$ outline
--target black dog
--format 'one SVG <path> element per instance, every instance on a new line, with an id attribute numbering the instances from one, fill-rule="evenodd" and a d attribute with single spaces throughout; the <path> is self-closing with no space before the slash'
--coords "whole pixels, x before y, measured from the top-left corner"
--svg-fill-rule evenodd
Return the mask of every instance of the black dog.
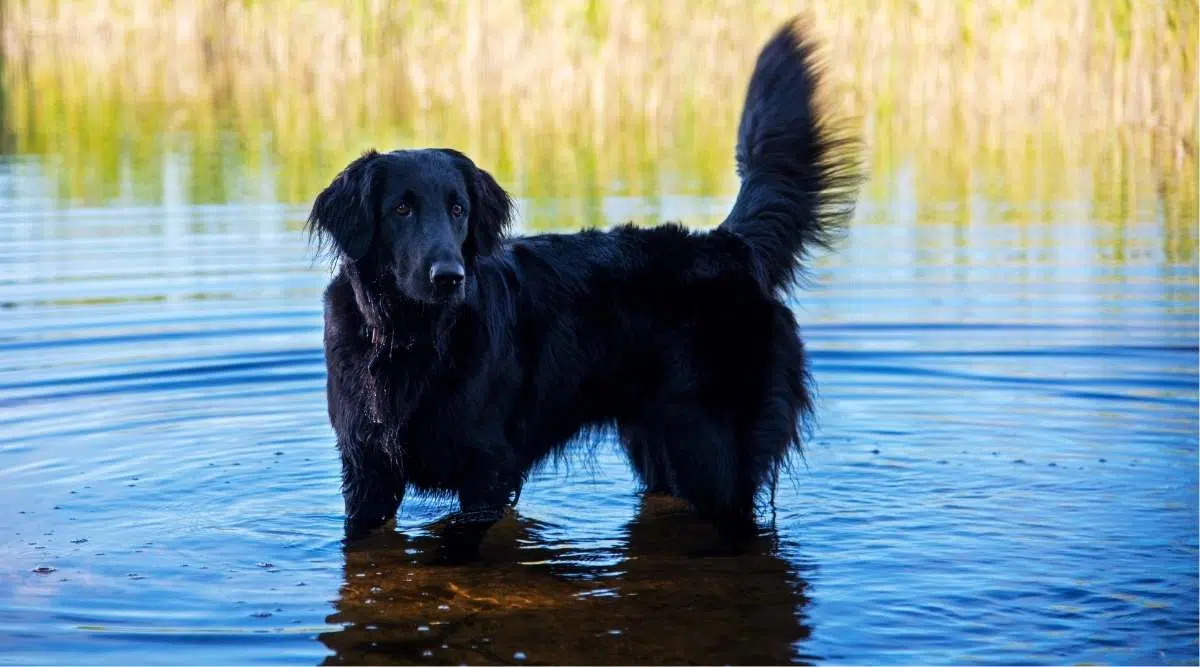
<path id="1" fill-rule="evenodd" d="M 799 259 L 814 246 L 825 245 L 851 209 L 856 175 L 855 143 L 828 129 L 813 103 L 817 82 L 812 46 L 788 24 L 765 45 L 750 82 L 738 136 L 737 163 L 742 186 L 729 217 L 711 233 L 696 233 L 675 225 L 505 239 L 512 204 L 504 189 L 460 152 L 443 149 L 367 153 L 349 165 L 315 200 L 309 229 L 336 251 L 341 267 L 325 293 L 325 349 L 328 371 L 328 405 L 342 460 L 347 535 L 354 538 L 394 517 L 407 487 L 457 495 L 462 506 L 442 540 L 470 549 L 518 492 L 529 470 L 590 428 L 615 425 L 634 469 L 649 490 L 683 497 L 734 544 L 754 534 L 755 495 L 775 478 L 789 451 L 800 447 L 798 431 L 811 407 L 805 354 L 791 310 L 780 300 L 800 269 Z"/>

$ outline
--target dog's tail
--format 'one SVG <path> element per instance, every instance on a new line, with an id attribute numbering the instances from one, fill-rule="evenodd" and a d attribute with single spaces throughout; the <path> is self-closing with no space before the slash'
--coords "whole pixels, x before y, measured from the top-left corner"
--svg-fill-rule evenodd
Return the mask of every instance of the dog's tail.
<path id="1" fill-rule="evenodd" d="M 803 23 L 798 19 L 785 25 L 763 46 L 749 84 L 739 128 L 736 158 L 741 187 L 734 206 L 720 228 L 741 237 L 752 248 L 764 284 L 773 291 L 794 281 L 805 256 L 815 247 L 829 247 L 852 212 L 859 178 L 859 142 L 851 135 L 835 126 L 818 111 L 816 99 L 820 78 L 814 43 L 803 32 Z"/>

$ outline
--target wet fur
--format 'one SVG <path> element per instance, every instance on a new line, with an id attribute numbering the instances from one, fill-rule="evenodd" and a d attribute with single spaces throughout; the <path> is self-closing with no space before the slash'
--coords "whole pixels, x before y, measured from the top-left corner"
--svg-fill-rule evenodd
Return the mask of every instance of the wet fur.
<path id="1" fill-rule="evenodd" d="M 754 533 L 754 497 L 775 479 L 789 452 L 800 449 L 799 429 L 812 408 L 805 353 L 792 311 L 781 301 L 810 249 L 827 243 L 850 210 L 855 181 L 855 146 L 820 121 L 813 99 L 817 81 L 811 45 L 789 24 L 763 48 L 749 86 L 738 138 L 737 161 L 742 187 L 729 217 L 712 232 L 695 232 L 678 225 L 505 238 L 511 207 L 508 196 L 492 177 L 455 151 L 438 150 L 368 153 L 345 169 L 314 204 L 310 228 L 340 256 L 340 267 L 324 295 L 329 412 L 342 460 L 347 534 L 354 537 L 393 518 L 407 488 L 458 495 L 461 509 L 443 539 L 470 548 L 515 496 L 530 470 L 591 428 L 615 425 L 633 470 L 649 490 L 683 497 L 734 544 Z M 389 218 L 382 202 L 401 164 L 421 172 L 427 199 L 462 190 L 471 204 L 467 235 L 459 248 L 468 273 L 460 300 L 431 304 L 394 276 L 408 275 L 403 253 L 386 242 Z"/>

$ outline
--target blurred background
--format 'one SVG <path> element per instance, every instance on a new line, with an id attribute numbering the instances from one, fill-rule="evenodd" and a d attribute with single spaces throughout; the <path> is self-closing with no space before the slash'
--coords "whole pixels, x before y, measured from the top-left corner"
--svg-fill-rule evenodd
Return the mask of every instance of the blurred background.
<path id="1" fill-rule="evenodd" d="M 464 149 L 523 198 L 573 198 L 573 205 L 527 220 L 540 227 L 597 223 L 598 199 L 615 196 L 647 197 L 652 208 L 663 195 L 730 195 L 736 187 L 730 157 L 746 78 L 765 35 L 798 11 L 807 9 L 827 52 L 830 107 L 859 122 L 871 154 L 868 197 L 884 198 L 908 172 L 920 215 L 1002 193 L 1023 223 L 1046 222 L 1044 202 L 1074 200 L 1119 221 L 1140 205 L 1163 206 L 1173 255 L 1192 252 L 1195 204 L 1197 6 L 1194 0 L 1033 2 L 1020 0 L 829 2 L 469 0 L 395 4 L 378 0 L 255 1 L 9 0 L 4 4 L 0 148 L 36 161 L 43 181 L 35 195 L 73 206 L 162 202 L 170 191 L 197 205 L 235 201 L 308 203 L 335 171 L 364 149 L 443 144 Z"/>
<path id="2" fill-rule="evenodd" d="M 1197 656 L 1198 558 L 1197 0 L 659 0 L 433 0 L 4 0 L 0 5 L 0 526 L 0 663 L 256 662 L 801 663 L 1192 663 Z M 794 299 L 820 392 L 819 425 L 764 522 L 766 541 L 740 560 L 687 558 L 708 530 L 662 499 L 643 499 L 608 436 L 571 466 L 548 466 L 525 487 L 518 514 L 490 534 L 483 568 L 424 567 L 445 502 L 406 500 L 397 531 L 361 546 L 343 547 L 337 459 L 325 414 L 320 294 L 330 275 L 301 232 L 311 199 L 362 150 L 446 145 L 463 150 L 517 197 L 520 232 L 679 220 L 698 229 L 719 224 L 738 190 L 732 155 L 743 93 L 759 47 L 784 19 L 806 11 L 827 63 L 823 105 L 861 131 L 868 177 L 846 240 L 814 262 L 810 287 Z"/>

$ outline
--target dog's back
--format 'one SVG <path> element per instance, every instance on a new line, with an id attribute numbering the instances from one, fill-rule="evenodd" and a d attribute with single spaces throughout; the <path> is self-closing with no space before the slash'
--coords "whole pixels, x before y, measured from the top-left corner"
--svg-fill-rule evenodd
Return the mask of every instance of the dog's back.
<path id="1" fill-rule="evenodd" d="M 547 371 L 544 353 L 532 349 L 526 356 L 537 369 L 533 394 L 553 408 L 562 426 L 546 435 L 553 443 L 587 420 L 614 419 L 635 470 L 649 489 L 682 496 L 732 534 L 747 526 L 755 495 L 777 472 L 790 450 L 799 448 L 798 428 L 813 407 L 804 352 L 792 312 L 780 301 L 780 291 L 792 282 L 811 248 L 829 245 L 850 213 L 858 177 L 857 142 L 822 116 L 816 99 L 820 84 L 814 48 L 794 22 L 780 29 L 762 50 L 750 82 L 739 130 L 736 158 L 742 185 L 730 216 L 713 232 L 701 235 L 670 225 L 647 230 L 624 227 L 606 233 L 516 241 L 517 265 L 525 254 L 531 292 L 523 311 L 542 314 L 551 331 L 569 331 L 572 356 L 593 361 L 594 373 L 563 366 L 563 355 L 554 355 Z M 531 336 L 543 350 L 557 348 L 541 330 Z M 561 295 L 564 275 L 579 289 Z"/>

